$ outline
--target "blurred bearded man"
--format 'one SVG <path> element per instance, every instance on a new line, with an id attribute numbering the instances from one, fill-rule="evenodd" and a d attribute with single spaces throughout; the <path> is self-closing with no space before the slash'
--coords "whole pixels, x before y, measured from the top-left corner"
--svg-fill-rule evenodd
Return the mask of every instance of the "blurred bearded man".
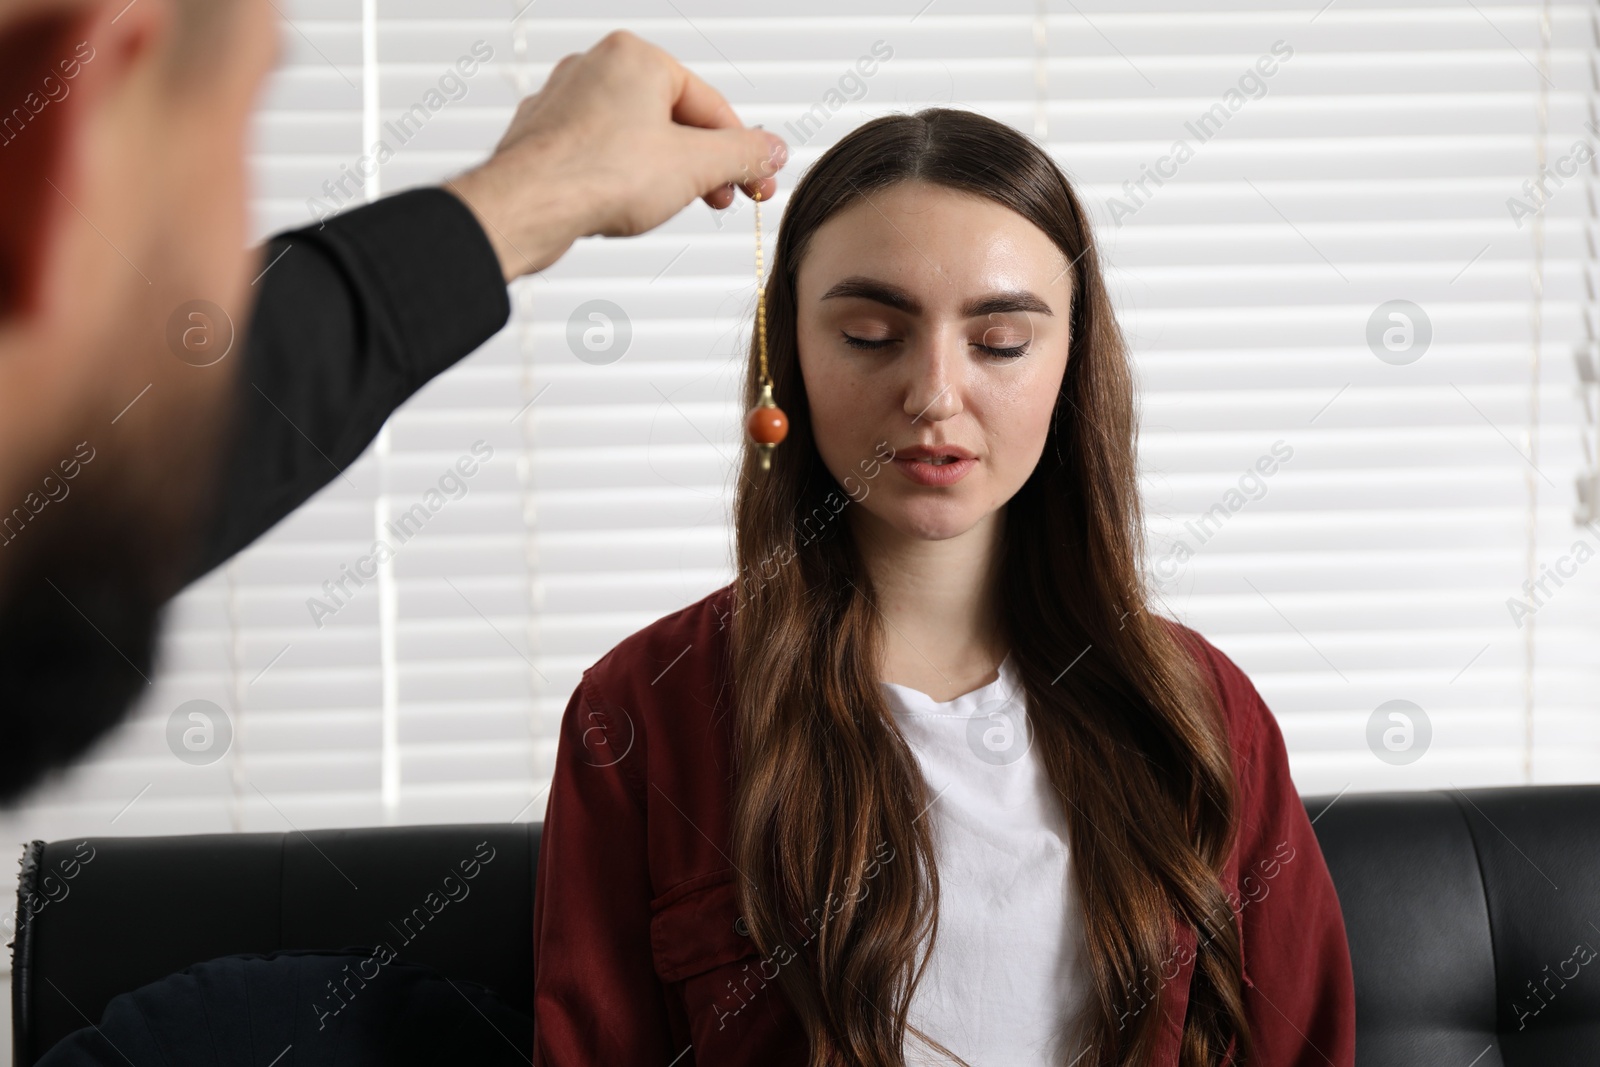
<path id="1" fill-rule="evenodd" d="M 82 754 L 118 720 L 151 677 L 161 607 L 177 591 L 265 532 L 357 458 L 398 404 L 501 329 L 509 315 L 506 282 L 550 265 L 583 235 L 631 236 L 659 225 L 698 197 L 715 209 L 729 206 L 738 187 L 770 199 L 785 153 L 776 136 L 743 127 L 723 98 L 658 48 L 622 31 L 557 64 L 543 90 L 525 100 L 488 161 L 437 186 L 403 192 L 247 250 L 246 133 L 259 88 L 277 59 L 278 25 L 272 0 L 15 0 L 0 3 L 0 410 L 0 802 L 11 801 L 43 775 Z"/>

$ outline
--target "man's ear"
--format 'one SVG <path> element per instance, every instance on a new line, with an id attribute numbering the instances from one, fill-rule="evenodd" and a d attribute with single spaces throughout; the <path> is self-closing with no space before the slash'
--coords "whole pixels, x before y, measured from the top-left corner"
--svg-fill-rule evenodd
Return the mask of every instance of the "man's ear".
<path id="1" fill-rule="evenodd" d="M 96 106 L 104 106 L 169 29 L 170 4 L 139 4 L 148 11 L 122 10 L 117 0 L 90 0 L 86 3 L 49 3 L 0 25 L 0 203 L 6 206 L 0 213 L 0 323 L 40 311 L 46 280 L 76 212 L 68 198 L 79 183 L 72 171 L 86 158 L 80 143 Z"/>
<path id="2" fill-rule="evenodd" d="M 0 201 L 9 206 L 0 216 L 0 318 L 29 312 L 35 306 L 47 232 L 53 227 L 54 205 L 48 202 L 57 195 L 46 182 L 59 172 L 68 110 L 50 99 L 44 79 L 58 77 L 57 57 L 72 56 L 71 39 L 83 19 L 82 10 L 40 11 L 0 30 Z"/>

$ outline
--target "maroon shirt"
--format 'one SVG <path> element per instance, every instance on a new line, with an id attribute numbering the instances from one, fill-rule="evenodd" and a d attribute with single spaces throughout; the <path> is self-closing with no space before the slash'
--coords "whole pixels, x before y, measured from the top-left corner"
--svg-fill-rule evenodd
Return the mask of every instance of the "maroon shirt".
<path id="1" fill-rule="evenodd" d="M 626 638 L 585 672 L 564 713 L 540 851 L 535 902 L 534 1067 L 709 1067 L 805 1067 L 808 1040 L 774 977 L 778 965 L 741 934 L 730 851 L 732 724 L 726 624 L 734 590 L 730 584 Z M 1355 1040 L 1354 984 L 1342 917 L 1328 869 L 1290 775 L 1281 730 L 1249 680 L 1233 662 L 1190 629 L 1179 628 L 1217 685 L 1227 722 L 1240 794 L 1241 833 L 1221 879 L 1241 933 L 1246 985 L 1245 1006 L 1261 1067 L 1353 1067 Z M 1177 946 L 1159 988 L 1163 1027 L 1152 1067 L 1175 1067 L 1194 961 L 1195 931 L 1177 922 Z"/>

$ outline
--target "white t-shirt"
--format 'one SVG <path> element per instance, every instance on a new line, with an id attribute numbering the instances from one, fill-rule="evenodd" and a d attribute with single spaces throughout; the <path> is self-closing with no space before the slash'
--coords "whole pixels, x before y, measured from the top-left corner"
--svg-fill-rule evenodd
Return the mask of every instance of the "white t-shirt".
<path id="1" fill-rule="evenodd" d="M 1063 811 L 1032 746 L 1022 691 L 1011 654 L 1006 655 L 996 681 L 944 703 L 908 686 L 882 682 L 888 703 L 919 762 L 932 802 L 922 817 L 931 820 L 941 887 L 939 922 L 933 953 L 910 1006 L 909 1022 L 977 1067 L 1053 1067 L 1073 1061 L 1081 1052 L 1068 1029 L 1089 989 L 1079 900 L 1069 878 L 1069 842 Z M 928 1067 L 952 1063 L 908 1032 L 905 1050 L 908 1067 Z"/>

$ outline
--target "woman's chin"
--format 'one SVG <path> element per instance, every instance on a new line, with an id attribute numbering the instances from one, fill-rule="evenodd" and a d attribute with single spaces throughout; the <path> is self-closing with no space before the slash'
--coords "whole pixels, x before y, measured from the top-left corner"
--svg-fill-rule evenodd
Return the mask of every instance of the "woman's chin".
<path id="1" fill-rule="evenodd" d="M 941 501 L 920 500 L 895 505 L 890 512 L 881 517 L 905 537 L 930 541 L 940 541 L 961 536 L 975 527 L 990 514 L 975 507 L 970 501 L 945 500 Z"/>

